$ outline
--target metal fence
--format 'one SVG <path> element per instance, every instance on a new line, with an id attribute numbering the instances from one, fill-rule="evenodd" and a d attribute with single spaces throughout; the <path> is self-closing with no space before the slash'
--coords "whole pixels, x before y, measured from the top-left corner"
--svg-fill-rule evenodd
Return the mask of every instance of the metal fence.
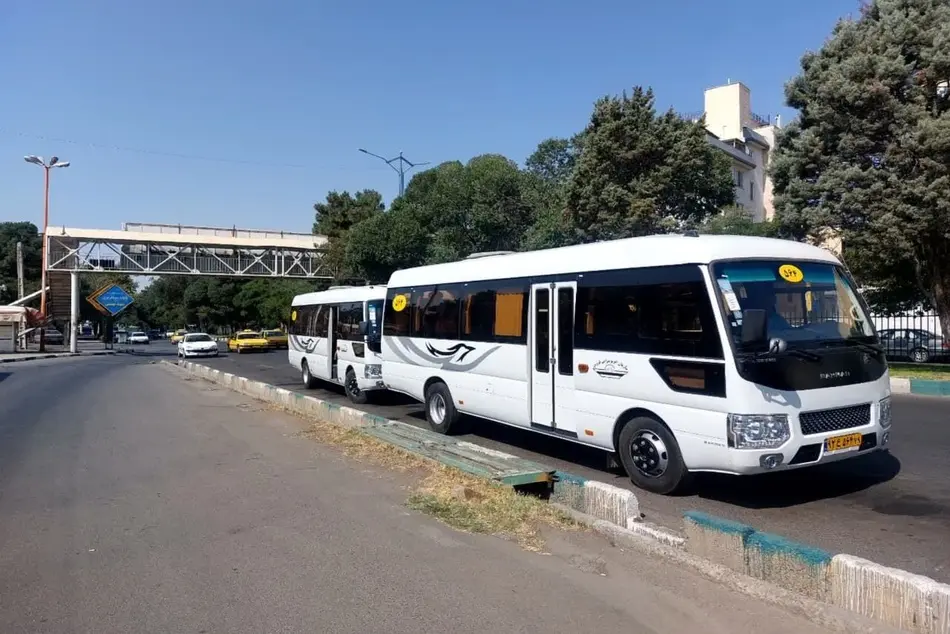
<path id="1" fill-rule="evenodd" d="M 924 331 L 938 336 L 942 336 L 941 323 L 939 317 L 935 311 L 912 311 L 894 315 L 881 315 L 872 313 L 871 317 L 875 327 L 878 331 L 885 330 L 905 330 Z"/>

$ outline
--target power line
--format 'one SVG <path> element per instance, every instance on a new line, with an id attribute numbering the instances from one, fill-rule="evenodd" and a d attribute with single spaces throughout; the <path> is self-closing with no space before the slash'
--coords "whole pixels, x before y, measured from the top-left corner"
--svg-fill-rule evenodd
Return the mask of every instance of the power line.
<path id="1" fill-rule="evenodd" d="M 31 134 L 8 129 L 0 128 L 0 134 L 4 134 L 28 139 L 56 143 L 67 144 L 75 146 L 101 150 L 106 150 L 187 160 L 268 167 L 276 167 L 300 169 L 315 169 L 312 165 L 247 160 L 182 153 L 178 153 L 116 145 L 80 141 L 62 138 Z"/>

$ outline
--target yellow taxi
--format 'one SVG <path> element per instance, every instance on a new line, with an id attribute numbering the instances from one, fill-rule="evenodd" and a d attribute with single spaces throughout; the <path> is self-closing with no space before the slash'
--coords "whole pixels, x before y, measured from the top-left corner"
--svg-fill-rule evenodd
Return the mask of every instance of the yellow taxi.
<path id="1" fill-rule="evenodd" d="M 171 343 L 179 343 L 184 337 L 187 333 L 187 330 L 183 329 L 180 329 L 175 331 L 173 335 L 170 338 Z"/>
<path id="2" fill-rule="evenodd" d="M 244 352 L 270 350 L 272 346 L 268 339 L 262 335 L 262 333 L 255 331 L 246 330 L 237 333 L 228 340 L 228 350 L 240 354 Z"/>
<path id="3" fill-rule="evenodd" d="M 278 329 L 270 329 L 262 331 L 262 335 L 270 342 L 272 347 L 276 349 L 288 349 L 288 335 L 284 332 Z"/>

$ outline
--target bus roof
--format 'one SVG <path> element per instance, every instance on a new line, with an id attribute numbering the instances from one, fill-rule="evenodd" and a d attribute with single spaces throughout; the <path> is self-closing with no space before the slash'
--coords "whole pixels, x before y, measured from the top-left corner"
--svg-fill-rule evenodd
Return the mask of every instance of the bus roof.
<path id="1" fill-rule="evenodd" d="M 689 264 L 707 264 L 716 260 L 740 258 L 757 258 L 822 261 L 837 264 L 838 260 L 832 253 L 822 248 L 787 240 L 745 236 L 704 235 L 689 236 L 672 234 L 631 238 L 519 253 L 490 256 L 395 271 L 387 284 L 391 287 L 409 287 L 472 281 L 504 279 L 566 273 Z"/>
<path id="2" fill-rule="evenodd" d="M 386 299 L 386 285 L 373 285 L 371 286 L 358 286 L 333 288 L 328 290 L 302 294 L 295 296 L 292 302 L 292 306 L 333 303 L 361 302 L 378 299 Z"/>

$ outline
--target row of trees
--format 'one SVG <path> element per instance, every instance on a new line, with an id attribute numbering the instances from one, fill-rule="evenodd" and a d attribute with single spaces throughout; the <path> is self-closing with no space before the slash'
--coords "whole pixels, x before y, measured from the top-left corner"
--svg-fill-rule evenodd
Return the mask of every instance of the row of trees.
<path id="1" fill-rule="evenodd" d="M 688 121 L 672 111 L 656 112 L 652 90 L 636 87 L 628 94 L 597 100 L 587 125 L 571 137 L 543 140 L 523 166 L 497 153 L 446 163 L 417 174 L 387 210 L 378 191 L 330 192 L 315 208 L 314 232 L 329 236 L 328 270 L 337 282 L 384 282 L 396 268 L 453 260 L 480 251 L 523 250 L 689 229 L 816 241 L 833 233 L 843 240 L 845 260 L 879 311 L 902 310 L 922 304 L 938 310 L 945 333 L 950 338 L 950 61 L 945 25 L 950 23 L 950 5 L 944 0 L 878 0 L 867 3 L 857 18 L 840 21 L 822 49 L 802 57 L 800 74 L 786 85 L 786 102 L 801 115 L 780 133 L 770 169 L 774 183 L 776 219 L 757 224 L 733 205 L 735 191 L 728 157 L 708 144 L 703 121 Z M 162 325 L 270 325 L 285 321 L 290 296 L 311 284 L 294 282 L 209 280 L 162 278 L 139 294 L 138 317 Z M 7 283 L 9 255 L 0 252 L 0 283 Z"/>

